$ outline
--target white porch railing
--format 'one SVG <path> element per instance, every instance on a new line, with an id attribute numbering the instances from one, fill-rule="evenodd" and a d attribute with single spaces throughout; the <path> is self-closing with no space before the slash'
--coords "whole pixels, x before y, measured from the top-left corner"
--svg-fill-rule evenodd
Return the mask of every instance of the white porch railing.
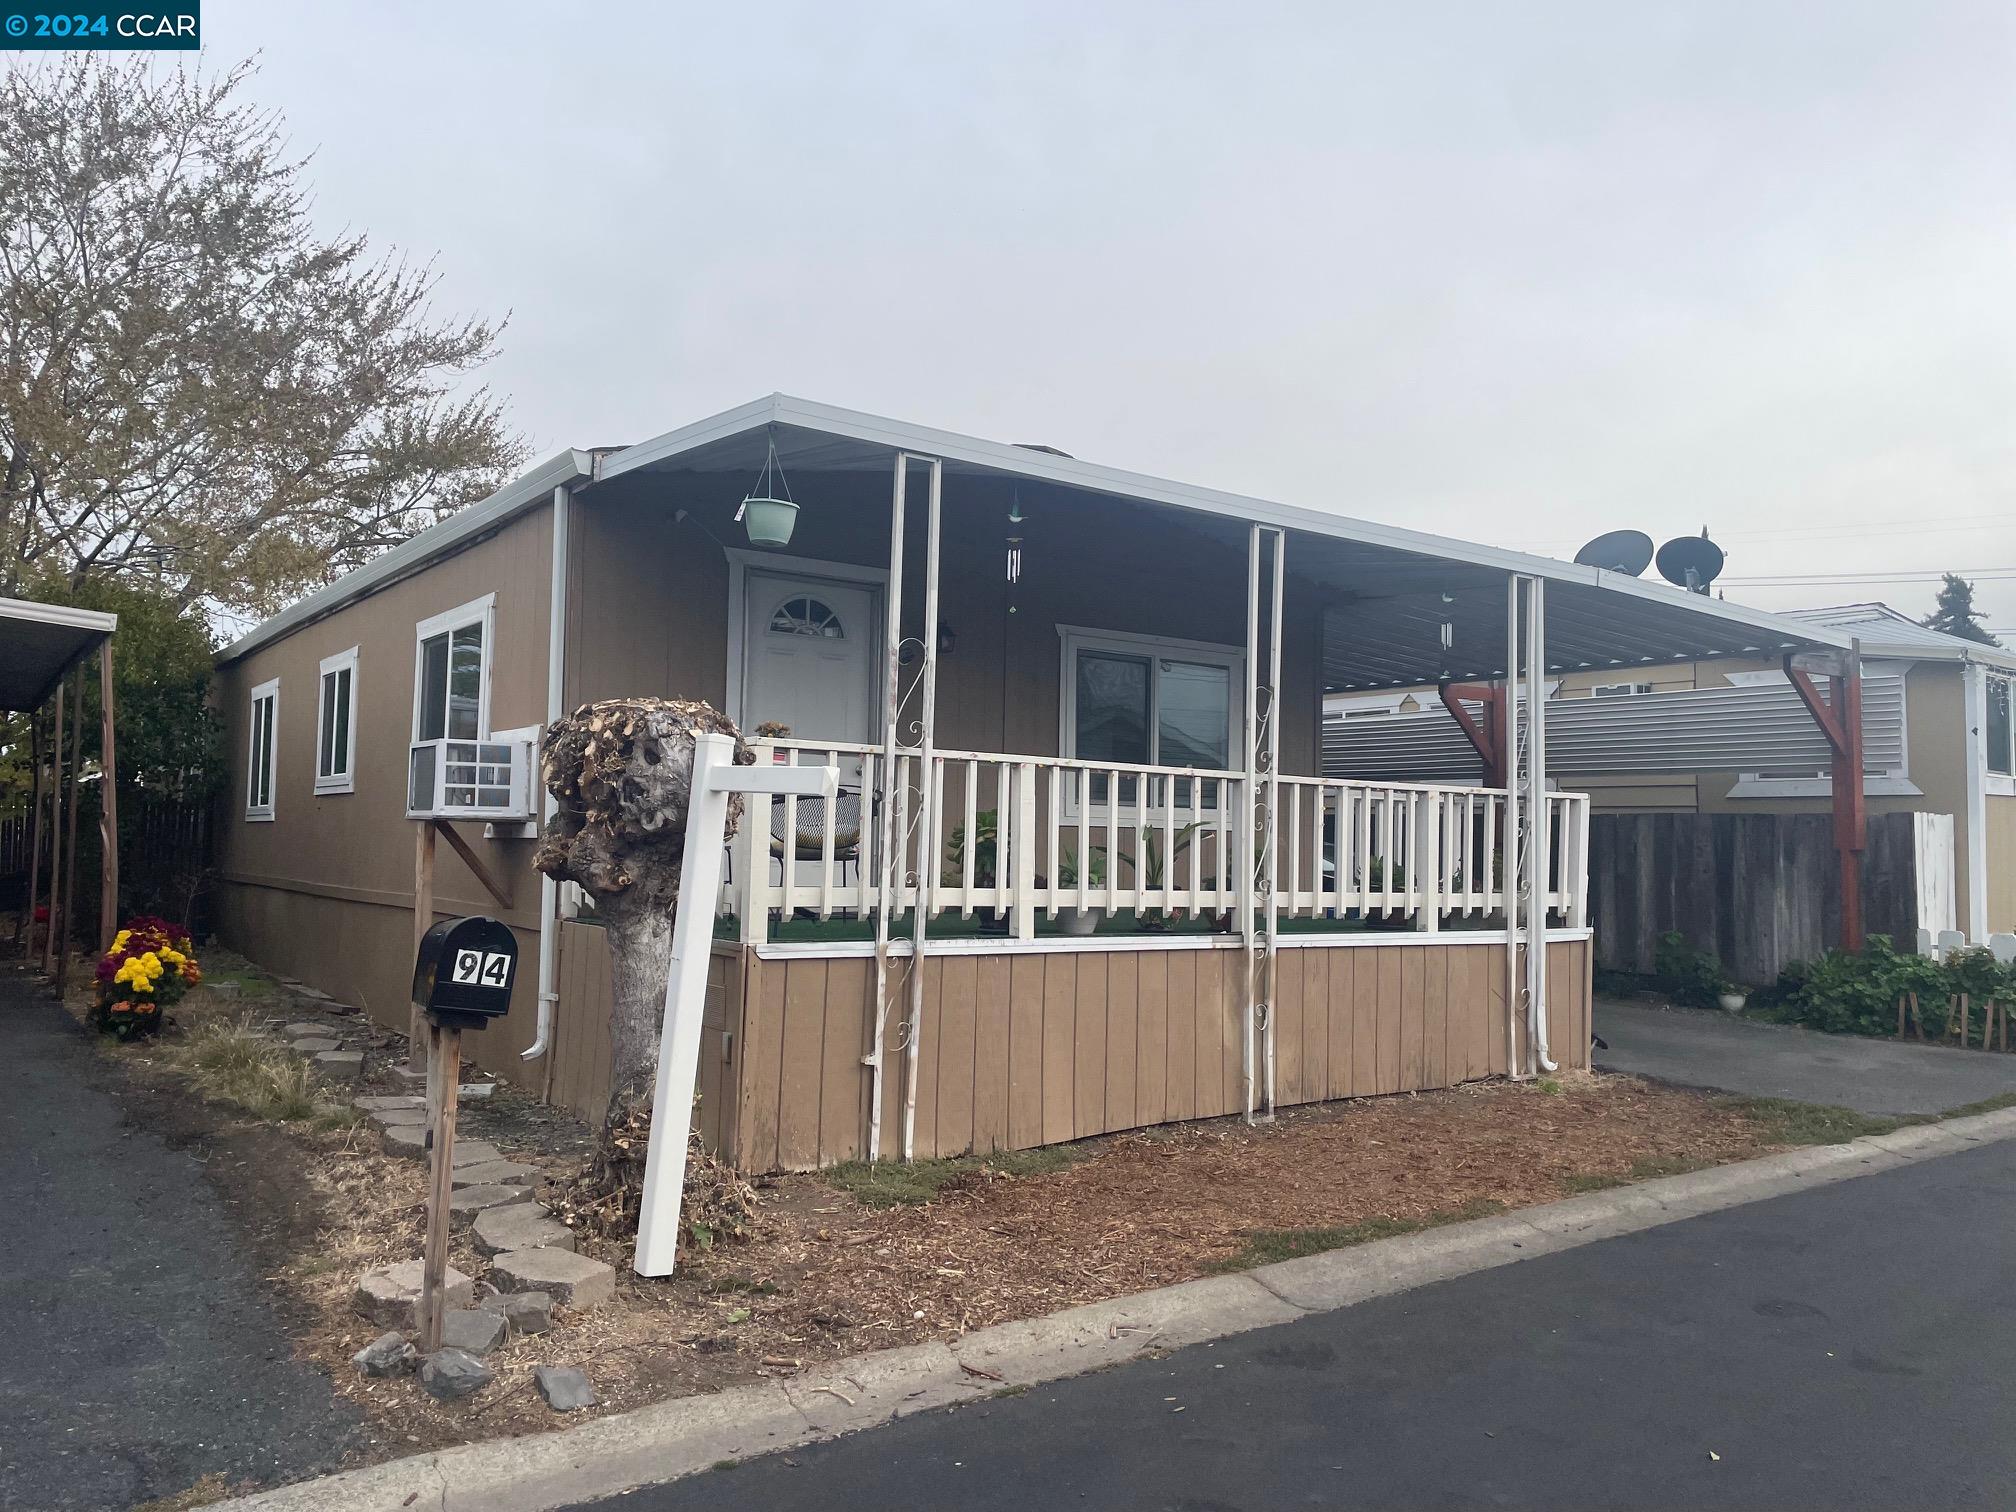
<path id="1" fill-rule="evenodd" d="M 1040 922 L 1131 912 L 1138 918 L 1185 919 L 1235 915 L 1253 888 L 1241 884 L 1237 830 L 1244 773 L 960 751 L 935 751 L 926 785 L 915 749 L 899 751 L 895 831 L 900 849 L 892 914 L 914 909 L 922 884 L 930 917 L 989 918 L 1015 937 L 1034 938 Z M 1502 917 L 1505 908 L 1502 789 L 1281 777 L 1279 783 L 1276 910 L 1281 918 L 1363 920 L 1433 931 L 1465 918 Z M 760 760 L 840 767 L 842 791 L 836 800 L 751 796 L 734 852 L 731 894 L 745 941 L 763 943 L 775 917 L 868 917 L 882 904 L 876 848 L 884 752 L 861 743 L 752 741 Z M 1588 798 L 1578 794 L 1551 794 L 1549 910 L 1577 927 L 1586 917 Z M 939 844 L 936 856 L 917 856 L 925 803 Z"/>

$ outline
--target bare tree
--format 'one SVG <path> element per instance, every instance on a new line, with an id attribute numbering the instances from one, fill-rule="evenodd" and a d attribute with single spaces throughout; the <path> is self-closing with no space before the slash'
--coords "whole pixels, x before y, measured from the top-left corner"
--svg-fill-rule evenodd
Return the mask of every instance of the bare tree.
<path id="1" fill-rule="evenodd" d="M 602 1192 L 621 1193 L 632 1216 L 640 1190 L 670 965 L 673 917 L 679 904 L 684 840 L 690 801 L 696 734 L 719 733 L 737 737 L 737 763 L 751 764 L 754 758 L 729 720 L 704 702 L 636 697 L 588 704 L 547 728 L 541 775 L 558 808 L 533 859 L 544 874 L 585 888 L 608 932 L 613 978 L 611 1086 L 592 1184 Z M 728 832 L 732 835 L 742 815 L 740 794 L 730 797 Z M 713 900 L 695 898 L 687 905 L 711 909 Z"/>
<path id="2" fill-rule="evenodd" d="M 311 223 L 304 159 L 289 156 L 279 116 L 242 102 L 251 62 L 214 76 L 79 53 L 54 61 L 12 63 L 0 78 L 0 591 L 89 579 L 114 570 L 143 576 L 186 604 L 205 600 L 247 613 L 269 612 L 495 487 L 524 455 L 488 391 L 460 392 L 467 376 L 495 353 L 497 324 L 433 316 L 434 269 L 373 254 L 363 235 L 320 236 Z"/>

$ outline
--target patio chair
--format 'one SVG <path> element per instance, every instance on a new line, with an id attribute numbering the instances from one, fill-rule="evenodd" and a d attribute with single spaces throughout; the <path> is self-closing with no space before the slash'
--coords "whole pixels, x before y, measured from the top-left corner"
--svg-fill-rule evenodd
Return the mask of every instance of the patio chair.
<path id="1" fill-rule="evenodd" d="M 798 861 L 818 861 L 823 859 L 827 801 L 821 798 L 801 798 L 795 806 L 797 836 L 787 845 L 783 803 L 771 804 L 770 854 L 777 864 L 779 885 L 785 881 L 784 867 Z M 847 867 L 852 864 L 858 884 L 862 827 L 862 806 L 859 792 L 841 789 L 834 799 L 834 825 L 833 852 L 842 886 L 847 882 Z"/>

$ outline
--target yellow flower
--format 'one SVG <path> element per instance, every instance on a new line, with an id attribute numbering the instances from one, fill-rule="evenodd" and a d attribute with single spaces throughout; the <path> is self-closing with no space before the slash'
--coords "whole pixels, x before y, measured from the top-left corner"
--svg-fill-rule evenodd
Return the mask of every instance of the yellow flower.
<path id="1" fill-rule="evenodd" d="M 136 992 L 152 994 L 155 990 L 151 980 L 135 980 L 132 985 Z"/>

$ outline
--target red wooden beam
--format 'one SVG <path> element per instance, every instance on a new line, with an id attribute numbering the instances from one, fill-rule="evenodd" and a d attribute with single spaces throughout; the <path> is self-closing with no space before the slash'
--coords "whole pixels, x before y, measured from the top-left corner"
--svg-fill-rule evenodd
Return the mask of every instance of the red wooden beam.
<path id="1" fill-rule="evenodd" d="M 1829 675 L 1829 695 L 1824 701 L 1811 674 L 1786 657 L 1787 676 L 1827 740 L 1831 752 L 1830 779 L 1836 848 L 1839 857 L 1842 895 L 1841 946 L 1858 952 L 1865 943 L 1859 858 L 1866 847 L 1865 769 L 1859 655 L 1852 653 L 1843 658 L 1840 671 Z"/>
<path id="2" fill-rule="evenodd" d="M 1444 683 L 1438 689 L 1441 700 L 1483 761 L 1485 786 L 1502 787 L 1507 784 L 1502 749 L 1503 718 L 1501 713 L 1502 695 L 1497 685 Z M 1464 703 L 1465 698 L 1485 704 L 1485 714 L 1481 726 Z"/>

